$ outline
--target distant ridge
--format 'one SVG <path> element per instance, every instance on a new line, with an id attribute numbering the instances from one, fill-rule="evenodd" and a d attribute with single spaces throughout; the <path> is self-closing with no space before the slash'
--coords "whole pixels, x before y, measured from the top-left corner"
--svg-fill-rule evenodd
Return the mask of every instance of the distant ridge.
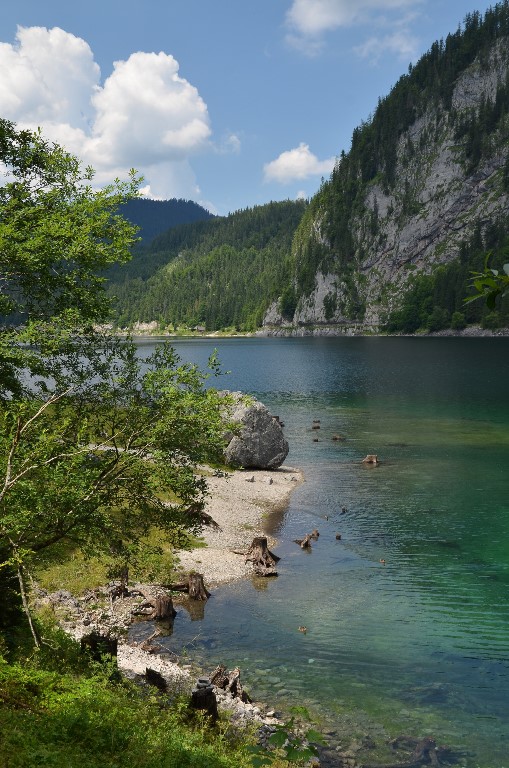
<path id="1" fill-rule="evenodd" d="M 138 236 L 142 238 L 143 245 L 148 245 L 155 237 L 180 224 L 191 223 L 214 218 L 212 214 L 196 202 L 184 199 L 152 200 L 140 198 L 128 201 L 122 208 L 122 214 L 140 229 Z"/>

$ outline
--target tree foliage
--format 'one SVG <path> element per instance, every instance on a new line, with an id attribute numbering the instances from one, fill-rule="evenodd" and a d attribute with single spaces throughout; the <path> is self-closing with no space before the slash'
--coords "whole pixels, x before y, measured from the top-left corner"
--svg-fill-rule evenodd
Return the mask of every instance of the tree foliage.
<path id="1" fill-rule="evenodd" d="M 163 345 L 147 360 L 140 359 L 131 340 L 113 336 L 95 324 L 108 318 L 109 303 L 99 271 L 116 260 L 127 260 L 136 230 L 117 212 L 121 202 L 136 193 L 137 181 L 133 172 L 129 183 L 118 182 L 98 192 L 90 188 L 91 170 L 82 174 L 79 162 L 57 146 L 47 144 L 39 135 L 16 130 L 13 125 L 2 121 L 0 150 L 11 177 L 0 192 L 0 249 L 1 299 L 4 323 L 0 331 L 0 579 L 17 574 L 25 609 L 24 570 L 41 557 L 57 557 L 70 547 L 80 547 L 85 554 L 108 552 L 123 570 L 137 557 L 145 533 L 153 526 L 169 531 L 177 529 L 194 530 L 202 523 L 207 483 L 195 470 L 197 463 L 221 459 L 224 400 L 204 384 L 207 376 L 192 365 L 182 364 L 172 349 Z M 217 364 L 211 360 L 211 373 L 217 372 Z"/>
<path id="2" fill-rule="evenodd" d="M 306 206 L 304 202 L 285 201 L 247 209 L 222 218 L 175 227 L 154 240 L 149 249 L 135 254 L 133 262 L 117 272 L 110 290 L 117 296 L 118 320 L 120 325 L 158 320 L 162 325 L 202 325 L 211 330 L 229 327 L 250 330 L 260 325 L 268 305 L 279 297 L 283 285 L 289 281 L 290 252 L 293 235 Z"/>

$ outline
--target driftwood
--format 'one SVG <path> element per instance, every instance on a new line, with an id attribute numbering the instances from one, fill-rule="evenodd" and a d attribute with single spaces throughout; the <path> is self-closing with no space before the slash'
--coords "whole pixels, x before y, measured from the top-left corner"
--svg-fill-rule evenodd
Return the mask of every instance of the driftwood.
<path id="1" fill-rule="evenodd" d="M 140 643 L 138 647 L 142 650 L 149 653 L 157 653 L 161 652 L 162 648 L 161 646 L 153 642 L 154 638 L 160 635 L 160 630 L 156 629 L 151 635 Z"/>
<path id="2" fill-rule="evenodd" d="M 210 679 L 211 683 L 220 689 L 225 690 L 231 693 L 232 697 L 238 698 L 245 703 L 250 703 L 251 699 L 244 689 L 240 680 L 240 670 L 238 667 L 228 673 L 223 665 L 218 665 L 212 673 Z"/>
<path id="3" fill-rule="evenodd" d="M 257 575 L 264 576 L 276 576 L 277 574 L 275 567 L 280 558 L 269 550 L 266 537 L 255 537 L 252 542 L 250 547 L 245 554 L 245 562 L 252 562 L 254 571 Z"/>
<path id="4" fill-rule="evenodd" d="M 311 544 L 312 534 L 305 534 L 307 535 L 303 538 L 305 539 L 300 539 L 294 540 L 294 544 L 295 543 L 299 544 L 302 549 L 306 549 L 311 548 Z"/>

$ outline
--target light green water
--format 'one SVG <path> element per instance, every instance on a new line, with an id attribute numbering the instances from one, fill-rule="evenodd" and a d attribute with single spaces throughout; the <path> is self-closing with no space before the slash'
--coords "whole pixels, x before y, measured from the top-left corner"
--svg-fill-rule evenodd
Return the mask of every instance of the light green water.
<path id="1" fill-rule="evenodd" d="M 232 374 L 224 386 L 254 393 L 284 420 L 291 449 L 287 463 L 303 467 L 307 481 L 294 494 L 288 510 L 267 523 L 280 542 L 279 578 L 262 584 L 249 581 L 219 589 L 206 606 L 204 620 L 193 622 L 180 611 L 168 646 L 176 650 L 188 645 L 191 656 L 242 667 L 244 679 L 255 695 L 287 705 L 308 703 L 341 738 L 348 732 L 369 733 L 382 739 L 388 734 L 432 735 L 455 749 L 458 765 L 498 768 L 509 766 L 509 498 L 509 339 L 385 339 L 352 339 L 226 340 L 219 342 L 219 357 Z M 203 363 L 213 344 L 201 341 L 175 344 L 182 357 Z M 317 526 L 321 536 L 307 556 L 291 541 Z M 378 453 L 381 465 L 368 468 L 360 462 L 367 453 Z M 310 430 L 313 418 L 322 420 L 319 432 Z M 331 441 L 334 433 L 346 437 L 344 442 Z M 305 635 L 297 631 L 300 624 L 309 627 Z"/>

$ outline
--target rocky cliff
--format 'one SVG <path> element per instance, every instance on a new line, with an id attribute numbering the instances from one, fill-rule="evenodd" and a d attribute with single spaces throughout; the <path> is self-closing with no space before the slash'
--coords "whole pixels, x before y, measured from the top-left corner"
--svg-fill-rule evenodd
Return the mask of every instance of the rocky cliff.
<path id="1" fill-rule="evenodd" d="M 500 33 L 509 25 L 509 8 L 506 2 L 495 7 L 496 21 L 475 15 L 462 31 L 435 45 L 425 57 L 401 79 L 370 120 L 354 133 L 351 152 L 340 157 L 330 180 L 323 185 L 304 218 L 294 240 L 292 289 L 295 293 L 294 312 L 282 314 L 281 303 L 273 302 L 263 322 L 267 328 L 324 326 L 376 330 L 398 306 L 417 274 L 431 274 L 440 266 L 458 259 L 462 244 L 472 238 L 476 229 L 482 233 L 494 222 L 505 222 L 509 210 L 509 37 Z"/>

